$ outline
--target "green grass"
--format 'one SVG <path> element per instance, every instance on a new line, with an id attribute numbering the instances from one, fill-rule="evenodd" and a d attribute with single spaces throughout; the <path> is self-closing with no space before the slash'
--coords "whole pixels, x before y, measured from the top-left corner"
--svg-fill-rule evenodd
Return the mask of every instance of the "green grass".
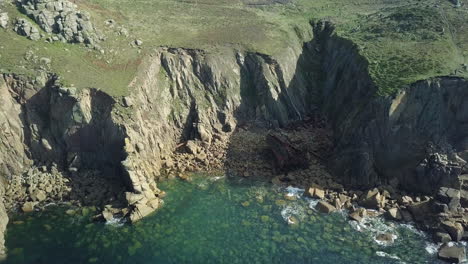
<path id="1" fill-rule="evenodd" d="M 34 70 L 42 65 L 22 59 L 30 49 L 39 57 L 48 57 L 52 59 L 51 71 L 58 73 L 66 84 L 74 84 L 77 88 L 88 87 L 98 88 L 116 96 L 128 94 L 128 85 L 136 74 L 142 59 L 156 47 L 165 46 L 215 50 L 222 46 L 280 56 L 285 49 L 311 39 L 310 20 L 329 19 L 336 24 L 337 34 L 356 43 L 361 53 L 369 62 L 369 72 L 379 88 L 379 95 L 387 95 L 412 82 L 434 76 L 454 74 L 458 76 L 468 77 L 468 73 L 461 70 L 461 64 L 468 62 L 468 30 L 465 25 L 468 20 L 468 9 L 464 7 L 455 9 L 449 1 L 435 0 L 422 1 L 414 0 L 376 1 L 358 0 L 295 0 L 282 4 L 274 4 L 266 0 L 144 0 L 128 1 L 106 0 L 75 0 L 80 9 L 90 12 L 95 25 L 108 39 L 100 44 L 106 52 L 102 54 L 79 45 L 37 42 L 30 41 L 9 30 L 0 30 L 0 69 L 11 72 L 34 74 Z M 22 16 L 13 5 L 2 4 L 12 17 Z M 131 33 L 128 38 L 117 34 L 119 26 L 123 26 Z M 143 47 L 139 49 L 129 46 L 136 38 L 144 41 Z M 114 19 L 117 25 L 113 27 L 105 26 L 106 19 Z"/>

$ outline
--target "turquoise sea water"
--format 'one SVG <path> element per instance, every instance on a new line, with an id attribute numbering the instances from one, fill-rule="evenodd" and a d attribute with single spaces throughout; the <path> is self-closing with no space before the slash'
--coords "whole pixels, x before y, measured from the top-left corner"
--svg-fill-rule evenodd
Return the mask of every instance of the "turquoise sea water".
<path id="1" fill-rule="evenodd" d="M 280 188 L 263 182 L 210 176 L 197 176 L 192 182 L 170 181 L 159 185 L 167 194 L 164 207 L 155 214 L 134 225 L 118 223 L 108 224 L 92 222 L 87 212 L 71 216 L 64 213 L 67 208 L 51 207 L 46 211 L 13 217 L 7 231 L 6 241 L 9 255 L 6 263 L 180 263 L 385 263 L 438 263 L 434 254 L 430 253 L 434 246 L 428 242 L 424 234 L 409 226 L 386 222 L 381 219 L 367 219 L 364 225 L 348 221 L 343 212 L 324 215 L 310 208 L 317 202 L 303 197 L 301 190 L 290 188 Z M 381 232 L 389 232 L 397 236 L 393 245 L 379 245 L 373 238 Z M 288 224 L 287 217 L 300 223 Z"/>

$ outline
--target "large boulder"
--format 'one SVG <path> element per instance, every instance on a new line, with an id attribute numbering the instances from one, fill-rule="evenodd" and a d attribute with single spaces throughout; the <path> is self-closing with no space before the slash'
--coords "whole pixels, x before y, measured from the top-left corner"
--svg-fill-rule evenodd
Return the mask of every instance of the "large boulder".
<path id="1" fill-rule="evenodd" d="M 461 241 L 464 234 L 464 229 L 462 225 L 460 223 L 456 222 L 449 221 L 445 221 L 441 223 L 442 228 L 446 231 L 448 232 L 448 233 L 454 242 L 455 240 L 456 242 Z"/>
<path id="2" fill-rule="evenodd" d="M 449 243 L 445 243 L 439 248 L 438 255 L 439 259 L 450 262 L 451 263 L 460 263 L 466 260 L 466 252 L 465 247 L 461 246 L 450 245 Z"/>
<path id="3" fill-rule="evenodd" d="M 325 197 L 325 192 L 321 187 L 315 186 L 316 187 L 311 187 L 306 191 L 306 195 L 307 195 L 312 198 L 320 199 L 324 199 Z"/>
<path id="4" fill-rule="evenodd" d="M 431 201 L 427 200 L 429 201 L 418 202 L 420 203 L 414 203 L 410 205 L 407 206 L 407 208 L 411 213 L 415 221 L 420 222 L 427 220 L 428 216 L 432 215 L 433 214 L 432 205 Z"/>
<path id="5" fill-rule="evenodd" d="M 378 189 L 373 189 L 364 194 L 358 202 L 361 206 L 368 208 L 375 209 L 379 209 L 384 207 L 386 202 L 386 200 L 385 196 L 381 195 Z"/>
<path id="6" fill-rule="evenodd" d="M 337 209 L 332 205 L 327 202 L 323 201 L 319 201 L 316 206 L 316 208 L 319 212 L 326 213 L 330 213 L 336 211 Z"/>
<path id="7" fill-rule="evenodd" d="M 402 216 L 401 212 L 399 208 L 392 208 L 388 210 L 386 214 L 387 218 L 390 218 L 388 219 L 398 221 L 402 220 Z"/>

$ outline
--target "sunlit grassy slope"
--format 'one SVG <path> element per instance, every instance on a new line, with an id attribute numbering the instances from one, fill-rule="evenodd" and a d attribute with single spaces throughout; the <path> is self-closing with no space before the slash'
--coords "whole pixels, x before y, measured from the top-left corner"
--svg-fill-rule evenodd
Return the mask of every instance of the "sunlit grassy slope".
<path id="1" fill-rule="evenodd" d="M 128 93 L 127 87 L 144 56 L 156 46 L 167 46 L 216 50 L 220 45 L 273 55 L 278 54 L 287 47 L 311 39 L 309 20 L 330 19 L 336 24 L 338 34 L 355 42 L 359 46 L 360 52 L 369 60 L 369 70 L 383 95 L 391 93 L 403 86 L 417 80 L 440 75 L 468 76 L 462 65 L 468 62 L 468 10 L 466 6 L 455 8 L 449 0 L 430 0 L 426 1 L 406 0 L 204 0 L 74 0 L 80 8 L 91 13 L 95 25 L 108 38 L 101 44 L 105 54 L 78 45 L 37 42 L 30 41 L 9 30 L 0 29 L 0 70 L 7 72 L 35 74 L 31 69 L 41 67 L 41 62 L 23 59 L 30 49 L 38 58 L 45 57 L 52 59 L 51 71 L 58 73 L 66 84 L 73 84 L 77 87 L 96 87 L 116 96 Z M 10 17 L 22 16 L 12 4 L 4 3 L 2 8 L 10 13 Z M 129 46 L 136 38 L 144 41 L 141 49 Z M 121 26 L 128 30 L 129 38 L 117 34 Z M 115 26 L 109 26 L 104 22 L 110 19 L 116 20 Z"/>

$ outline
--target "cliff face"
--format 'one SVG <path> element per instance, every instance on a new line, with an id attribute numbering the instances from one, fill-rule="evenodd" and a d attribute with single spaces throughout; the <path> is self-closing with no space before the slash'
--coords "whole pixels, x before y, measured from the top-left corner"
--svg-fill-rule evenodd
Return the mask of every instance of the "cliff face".
<path id="1" fill-rule="evenodd" d="M 377 89 L 367 72 L 367 62 L 359 55 L 355 46 L 348 41 L 333 35 L 333 29 L 328 25 L 323 25 L 318 35 L 323 55 L 322 69 L 325 75 L 325 81 L 322 87 L 324 113 L 328 116 L 334 128 L 336 148 L 334 157 L 330 160 L 330 168 L 346 183 L 358 187 L 371 187 L 378 184 L 391 184 L 410 191 L 434 194 L 440 186 L 460 188 L 459 176 L 468 172 L 466 167 L 468 131 L 468 81 L 462 78 L 450 77 L 439 77 L 415 83 L 403 89 L 396 96 L 380 97 L 376 95 Z"/>
<path id="2" fill-rule="evenodd" d="M 304 69 L 309 66 L 305 63 L 297 63 L 302 48 L 298 47 L 287 50 L 285 55 L 290 61 L 279 62 L 269 57 L 258 54 L 236 52 L 231 50 L 224 50 L 219 54 L 209 54 L 199 50 L 172 49 L 160 48 L 142 65 L 143 69 L 132 83 L 132 94 L 123 100 L 133 113 L 124 125 L 128 137 L 125 146 L 128 156 L 123 164 L 134 184 L 133 188 L 138 192 L 144 192 L 148 187 L 144 183 L 159 176 L 161 166 L 170 166 L 171 156 L 179 145 L 195 139 L 203 148 L 209 148 L 215 139 L 228 141 L 238 122 L 252 121 L 268 126 L 285 124 L 291 120 L 300 119 L 302 115 L 308 112 L 311 106 L 310 88 L 312 84 Z"/>

